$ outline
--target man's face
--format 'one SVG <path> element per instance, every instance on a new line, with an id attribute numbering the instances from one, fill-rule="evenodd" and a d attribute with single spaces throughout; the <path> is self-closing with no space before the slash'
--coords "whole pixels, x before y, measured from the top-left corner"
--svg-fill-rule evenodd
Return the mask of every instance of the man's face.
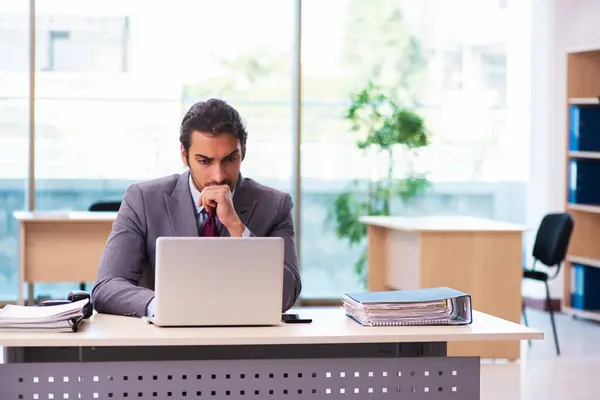
<path id="1" fill-rule="evenodd" d="M 181 150 L 181 156 L 183 161 L 190 169 L 193 181 L 197 189 L 201 192 L 206 186 L 227 184 L 233 192 L 237 183 L 238 175 L 240 170 L 242 158 L 242 148 L 239 140 L 232 134 L 226 134 L 214 135 L 193 131 L 191 137 L 191 142 L 188 155 L 182 145 Z"/>

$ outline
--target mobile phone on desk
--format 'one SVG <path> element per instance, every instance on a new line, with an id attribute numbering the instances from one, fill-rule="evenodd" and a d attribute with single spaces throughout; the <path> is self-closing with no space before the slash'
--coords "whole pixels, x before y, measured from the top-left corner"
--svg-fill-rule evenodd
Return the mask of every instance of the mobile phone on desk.
<path id="1" fill-rule="evenodd" d="M 291 314 L 287 313 L 289 314 L 282 314 L 282 320 L 286 323 L 311 323 L 313 319 L 309 318 L 302 318 L 297 314 Z"/>

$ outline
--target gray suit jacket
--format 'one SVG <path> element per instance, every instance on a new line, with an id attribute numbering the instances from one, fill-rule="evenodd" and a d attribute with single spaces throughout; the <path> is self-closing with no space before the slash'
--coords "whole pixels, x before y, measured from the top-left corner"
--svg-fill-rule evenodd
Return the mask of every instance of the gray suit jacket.
<path id="1" fill-rule="evenodd" d="M 154 296 L 155 240 L 162 236 L 174 236 L 187 237 L 198 236 L 196 212 L 189 186 L 189 170 L 181 175 L 177 174 L 131 185 L 127 190 L 101 258 L 96 282 L 92 292 L 92 302 L 98 312 L 136 316 L 145 316 L 147 306 Z M 284 238 L 285 246 L 283 298 L 282 311 L 287 311 L 298 299 L 301 289 L 301 283 L 295 246 L 295 233 L 291 211 L 294 206 L 290 195 L 262 185 L 240 175 L 234 197 L 234 208 L 252 235 L 261 237 L 276 236 Z M 227 230 L 223 226 L 221 236 L 229 236 Z"/>

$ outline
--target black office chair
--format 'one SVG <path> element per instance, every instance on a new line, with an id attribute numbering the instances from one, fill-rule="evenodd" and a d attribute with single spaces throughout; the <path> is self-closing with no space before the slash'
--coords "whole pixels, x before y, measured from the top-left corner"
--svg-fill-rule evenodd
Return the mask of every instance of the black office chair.
<path id="1" fill-rule="evenodd" d="M 121 205 L 121 201 L 107 201 L 103 202 L 98 202 L 94 203 L 90 206 L 88 211 L 93 212 L 117 212 L 119 209 Z"/>
<path id="2" fill-rule="evenodd" d="M 118 212 L 121 205 L 121 201 L 100 201 L 94 203 L 89 207 L 88 211 L 93 212 Z M 85 292 L 85 282 L 80 282 L 80 290 Z"/>
<path id="3" fill-rule="evenodd" d="M 550 213 L 543 218 L 538 229 L 532 254 L 533 256 L 533 264 L 531 268 L 524 267 L 523 275 L 524 279 L 531 279 L 545 283 L 546 293 L 546 306 L 549 312 L 551 321 L 557 355 L 560 355 L 559 344 L 555 326 L 554 313 L 552 309 L 548 281 L 553 279 L 559 274 L 562 263 L 565 259 L 573 229 L 574 222 L 572 216 L 567 213 Z M 548 272 L 535 270 L 537 260 L 549 268 Z M 525 305 L 523 302 L 523 315 L 525 324 L 528 325 L 525 310 Z M 554 274 L 550 277 L 549 272 L 555 268 Z"/>

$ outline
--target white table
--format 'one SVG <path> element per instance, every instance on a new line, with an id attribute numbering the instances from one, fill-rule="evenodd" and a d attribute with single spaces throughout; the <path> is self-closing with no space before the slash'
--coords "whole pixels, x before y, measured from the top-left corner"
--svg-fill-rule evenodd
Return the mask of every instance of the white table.
<path id="1" fill-rule="evenodd" d="M 361 218 L 361 222 L 368 224 L 368 287 L 370 291 L 401 290 L 446 286 L 468 293 L 473 297 L 475 307 L 481 311 L 516 323 L 520 322 L 522 309 L 522 237 L 526 226 L 486 219 L 463 216 L 427 216 L 421 217 L 370 216 Z M 497 341 L 489 343 L 452 343 L 449 347 L 449 355 L 478 356 L 484 358 L 517 360 L 520 356 L 520 347 L 518 342 Z"/>
<path id="2" fill-rule="evenodd" d="M 447 342 L 543 339 L 543 333 L 475 311 L 473 325 L 465 326 L 364 327 L 346 317 L 340 308 L 292 310 L 313 319 L 312 324 L 290 324 L 270 327 L 208 328 L 160 328 L 130 317 L 95 314 L 78 333 L 0 333 L 0 346 L 6 346 L 5 357 L 8 363 L 0 366 L 0 384 L 6 398 L 41 399 L 113 398 L 158 399 L 238 399 L 257 398 L 290 399 L 403 398 L 410 395 L 410 399 L 479 399 L 479 357 L 447 357 L 446 350 Z"/>

